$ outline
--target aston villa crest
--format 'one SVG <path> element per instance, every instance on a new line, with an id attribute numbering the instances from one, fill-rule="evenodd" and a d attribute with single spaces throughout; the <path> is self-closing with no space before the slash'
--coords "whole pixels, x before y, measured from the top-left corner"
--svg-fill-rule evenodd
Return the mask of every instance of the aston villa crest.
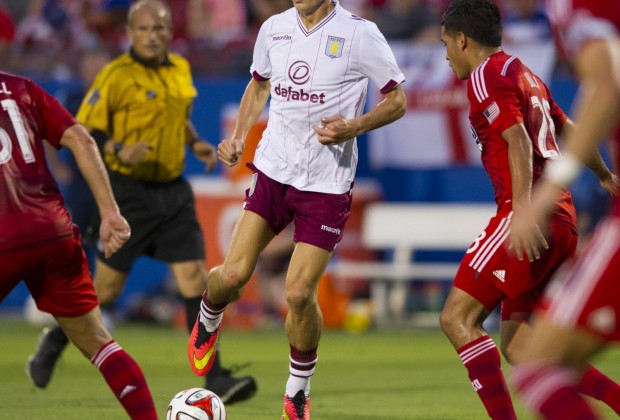
<path id="1" fill-rule="evenodd" d="M 325 53 L 328 57 L 333 58 L 337 58 L 341 57 L 345 39 L 333 36 L 328 36 L 327 44 L 326 46 Z"/>

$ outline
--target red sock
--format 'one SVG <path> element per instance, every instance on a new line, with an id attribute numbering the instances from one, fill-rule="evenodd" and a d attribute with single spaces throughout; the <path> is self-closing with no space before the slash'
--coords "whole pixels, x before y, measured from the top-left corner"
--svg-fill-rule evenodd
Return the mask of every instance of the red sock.
<path id="1" fill-rule="evenodd" d="M 469 377 L 473 386 L 491 418 L 499 420 L 516 420 L 516 416 L 506 382 L 501 369 L 501 358 L 496 346 L 492 339 L 488 336 L 483 336 L 465 345 L 459 349 L 457 351 L 464 365 L 468 372 Z"/>
<path id="2" fill-rule="evenodd" d="M 613 409 L 616 414 L 620 416 L 620 385 L 619 385 L 594 367 L 590 366 L 585 372 L 578 386 L 578 391 L 581 393 L 603 402 Z"/>
<path id="3" fill-rule="evenodd" d="M 584 399 L 579 393 L 574 373 L 569 369 L 559 366 L 535 364 L 520 364 L 514 368 L 512 378 L 525 406 L 548 420 L 564 420 L 569 419 L 594 420 L 598 418 Z"/>
<path id="4" fill-rule="evenodd" d="M 148 385 L 140 368 L 134 360 L 114 341 L 111 341 L 98 351 L 91 361 L 100 371 L 111 389 L 131 419 L 149 420 L 153 420 L 158 418 Z"/>

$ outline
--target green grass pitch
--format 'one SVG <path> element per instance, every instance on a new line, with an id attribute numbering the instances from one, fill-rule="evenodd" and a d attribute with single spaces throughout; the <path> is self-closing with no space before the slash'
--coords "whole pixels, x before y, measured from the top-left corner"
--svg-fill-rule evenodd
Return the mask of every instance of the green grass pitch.
<path id="1" fill-rule="evenodd" d="M 474 392 L 457 355 L 440 331 L 432 329 L 408 329 L 387 331 L 370 331 L 362 334 L 328 331 L 324 333 L 319 350 L 319 362 L 312 381 L 311 398 L 312 417 L 317 420 L 399 420 L 428 419 L 447 420 L 486 419 L 486 413 Z M 92 419 L 101 420 L 126 418 L 124 412 L 95 368 L 72 346 L 65 353 L 47 390 L 39 390 L 30 383 L 24 372 L 26 358 L 34 349 L 40 331 L 20 321 L 0 318 L 0 333 L 2 340 L 0 355 L 0 419 L 42 419 L 51 420 Z M 223 330 L 221 338 L 224 365 L 252 363 L 239 374 L 253 374 L 257 379 L 259 390 L 254 398 L 245 402 L 226 406 L 230 420 L 280 420 L 284 384 L 288 376 L 288 346 L 282 329 L 251 332 Z M 164 419 L 167 405 L 173 395 L 182 389 L 201 386 L 203 381 L 192 374 L 186 359 L 187 334 L 164 326 L 118 325 L 113 333 L 116 339 L 140 364 L 148 380 L 160 417 Z M 620 379 L 620 352 L 611 349 L 595 362 L 598 367 L 616 379 Z M 533 420 L 533 416 L 526 413 L 517 400 L 516 404 L 520 419 Z M 611 411 L 597 403 L 598 410 L 606 419 L 616 418 Z"/>

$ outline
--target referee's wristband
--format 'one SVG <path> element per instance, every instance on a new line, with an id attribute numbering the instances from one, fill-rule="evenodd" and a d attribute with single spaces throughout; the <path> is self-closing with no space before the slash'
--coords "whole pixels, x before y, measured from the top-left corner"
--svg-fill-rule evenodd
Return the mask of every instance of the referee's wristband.
<path id="1" fill-rule="evenodd" d="M 115 143 L 114 145 L 113 152 L 115 156 L 119 156 L 118 155 L 123 148 L 123 144 L 121 143 Z"/>
<path id="2" fill-rule="evenodd" d="M 581 162 L 570 153 L 564 153 L 561 159 L 550 162 L 544 172 L 545 178 L 556 185 L 567 186 L 573 182 L 581 172 Z"/>

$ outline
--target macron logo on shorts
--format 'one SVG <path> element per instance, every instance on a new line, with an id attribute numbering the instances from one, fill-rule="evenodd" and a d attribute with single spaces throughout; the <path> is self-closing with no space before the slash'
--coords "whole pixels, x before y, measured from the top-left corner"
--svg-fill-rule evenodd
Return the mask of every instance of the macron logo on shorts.
<path id="1" fill-rule="evenodd" d="M 340 235 L 341 231 L 339 228 L 335 228 L 324 225 L 322 225 L 320 229 L 337 235 Z"/>

